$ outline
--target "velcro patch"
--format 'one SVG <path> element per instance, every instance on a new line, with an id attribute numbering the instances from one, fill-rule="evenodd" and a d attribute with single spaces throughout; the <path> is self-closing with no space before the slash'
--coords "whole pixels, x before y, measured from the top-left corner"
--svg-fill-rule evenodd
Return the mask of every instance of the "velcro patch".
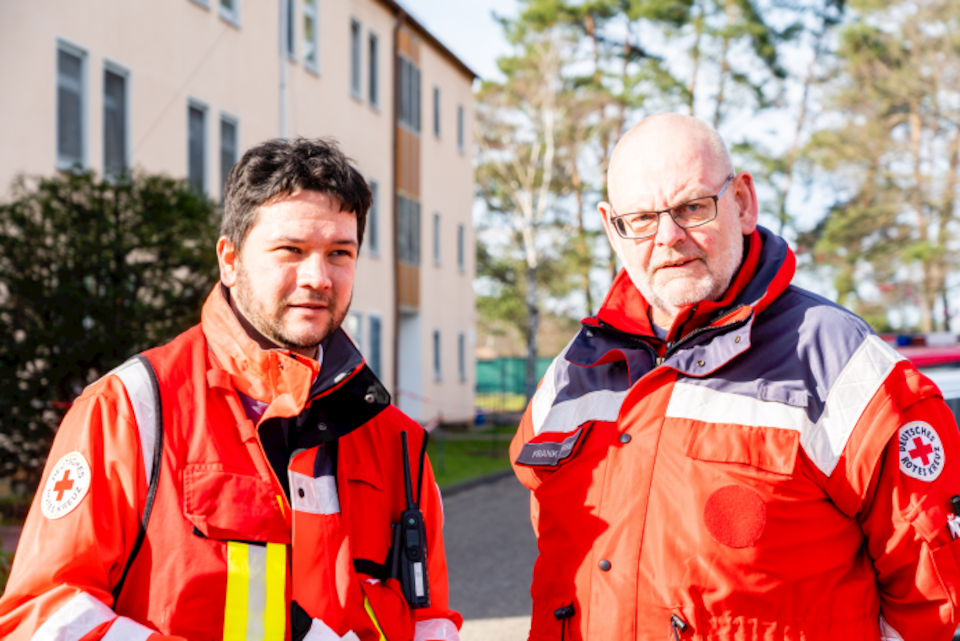
<path id="1" fill-rule="evenodd" d="M 899 450 L 899 462 L 901 471 L 908 476 L 923 481 L 933 481 L 939 476 L 945 466 L 945 456 L 943 446 L 939 436 L 931 425 L 922 421 L 913 421 L 901 427 L 898 434 Z"/>
<path id="2" fill-rule="evenodd" d="M 42 513 L 49 519 L 58 519 L 64 517 L 76 508 L 89 491 L 91 483 L 91 474 L 89 466 L 80 452 L 71 452 L 60 459 L 54 467 L 44 486 L 41 502 Z"/>

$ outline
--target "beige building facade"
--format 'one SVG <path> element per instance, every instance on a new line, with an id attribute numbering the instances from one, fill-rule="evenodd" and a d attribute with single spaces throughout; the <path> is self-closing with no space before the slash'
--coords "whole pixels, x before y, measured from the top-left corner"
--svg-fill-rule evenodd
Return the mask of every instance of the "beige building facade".
<path id="1" fill-rule="evenodd" d="M 272 137 L 333 136 L 375 188 L 375 200 L 359 262 L 353 304 L 345 327 L 401 407 L 418 421 L 468 421 L 474 416 L 474 237 L 471 217 L 474 178 L 469 145 L 473 119 L 473 72 L 392 0 L 162 0 L 147 3 L 124 0 L 0 0 L 0 200 L 18 175 L 46 175 L 78 165 L 104 175 L 136 168 L 186 178 L 213 199 L 219 199 L 226 173 L 247 148 Z"/>

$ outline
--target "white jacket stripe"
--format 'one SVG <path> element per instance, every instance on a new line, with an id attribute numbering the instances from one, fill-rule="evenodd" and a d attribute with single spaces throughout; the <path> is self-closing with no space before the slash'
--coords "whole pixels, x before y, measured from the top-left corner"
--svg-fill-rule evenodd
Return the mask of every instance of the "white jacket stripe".
<path id="1" fill-rule="evenodd" d="M 117 617 L 114 611 L 97 599 L 84 592 L 80 592 L 67 602 L 40 626 L 32 636 L 30 641 L 77 641 L 98 626 Z"/>
<path id="2" fill-rule="evenodd" d="M 126 617 L 118 617 L 110 627 L 102 641 L 146 641 L 154 632 L 154 631 Z"/>
<path id="3" fill-rule="evenodd" d="M 805 452 L 818 469 L 828 476 L 833 472 L 852 432 L 869 403 L 897 363 L 904 358 L 876 336 L 870 336 L 860 346 L 846 364 L 828 394 L 823 412 L 816 424 L 810 421 L 804 408 L 711 389 L 704 386 L 680 382 L 675 384 L 666 412 L 667 417 L 692 419 L 709 423 L 726 423 L 750 426 L 764 426 L 800 432 L 800 442 Z"/>
<path id="4" fill-rule="evenodd" d="M 415 628 L 414 641 L 460 641 L 456 625 L 451 621 L 447 619 L 431 619 L 417 622 Z"/>
<path id="5" fill-rule="evenodd" d="M 138 359 L 134 358 L 127 361 L 111 372 L 120 378 L 124 385 L 137 421 L 147 486 L 149 486 L 152 476 L 154 451 L 156 440 L 156 408 L 150 376 L 142 362 Z"/>

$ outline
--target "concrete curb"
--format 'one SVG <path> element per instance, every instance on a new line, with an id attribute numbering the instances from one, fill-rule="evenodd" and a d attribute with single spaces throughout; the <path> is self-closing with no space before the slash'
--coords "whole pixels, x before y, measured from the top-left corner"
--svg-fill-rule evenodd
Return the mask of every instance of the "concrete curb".
<path id="1" fill-rule="evenodd" d="M 512 468 L 507 469 L 477 478 L 451 485 L 445 488 L 441 488 L 441 495 L 445 498 L 450 497 L 479 486 L 487 485 L 508 477 L 515 475 Z"/>

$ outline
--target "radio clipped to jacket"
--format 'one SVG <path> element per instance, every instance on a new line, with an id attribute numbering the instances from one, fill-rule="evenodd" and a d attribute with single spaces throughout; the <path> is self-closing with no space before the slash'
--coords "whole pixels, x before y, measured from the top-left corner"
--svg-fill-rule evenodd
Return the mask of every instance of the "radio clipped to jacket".
<path id="1" fill-rule="evenodd" d="M 418 506 L 422 490 L 422 477 L 428 436 L 425 432 L 419 463 L 417 501 L 414 502 L 409 456 L 407 432 L 401 432 L 406 500 L 406 509 L 402 512 L 398 523 L 392 524 L 393 530 L 392 562 L 391 575 L 399 579 L 404 596 L 411 609 L 426 608 L 430 606 L 430 600 L 427 561 L 427 541 L 423 515 Z"/>

